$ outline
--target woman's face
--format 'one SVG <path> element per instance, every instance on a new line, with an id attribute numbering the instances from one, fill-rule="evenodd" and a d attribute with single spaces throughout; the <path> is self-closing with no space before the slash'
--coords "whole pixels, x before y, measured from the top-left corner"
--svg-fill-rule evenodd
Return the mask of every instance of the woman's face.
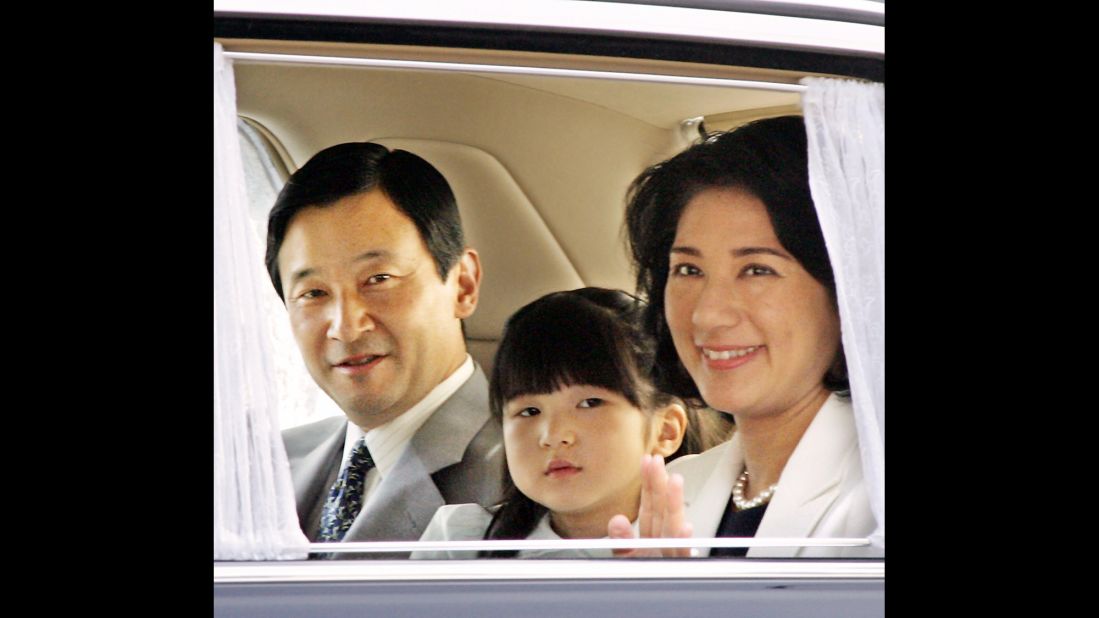
<path id="1" fill-rule="evenodd" d="M 839 318 L 827 289 L 815 279 L 779 243 L 762 200 L 740 189 L 714 188 L 699 193 L 687 205 L 680 218 L 669 258 L 670 272 L 664 295 L 667 321 L 679 357 L 709 406 L 745 417 L 780 415 L 825 392 L 822 379 L 836 357 L 840 339 Z"/>
<path id="2" fill-rule="evenodd" d="M 574 385 L 546 394 L 523 395 L 508 401 L 503 412 L 504 445 L 509 472 L 518 489 L 529 498 L 547 507 L 556 518 L 597 522 L 600 535 L 606 534 L 606 522 L 615 514 L 625 514 L 632 519 L 636 514 L 640 492 L 640 461 L 642 454 L 651 453 L 655 443 L 652 419 L 635 407 L 619 393 L 594 386 Z"/>

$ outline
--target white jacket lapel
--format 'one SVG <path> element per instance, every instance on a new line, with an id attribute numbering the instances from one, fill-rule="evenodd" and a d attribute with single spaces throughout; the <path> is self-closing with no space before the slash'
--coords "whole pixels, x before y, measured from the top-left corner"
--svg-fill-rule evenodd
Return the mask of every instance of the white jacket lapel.
<path id="1" fill-rule="evenodd" d="M 699 455 L 683 457 L 669 464 L 669 473 L 678 473 L 684 476 L 684 496 L 687 520 L 692 524 L 694 537 L 714 537 L 730 497 L 735 477 L 734 470 L 740 470 L 743 465 L 743 455 L 738 435 L 734 435 L 732 439 Z M 709 555 L 710 548 L 700 548 L 701 555 Z"/>
<path id="2" fill-rule="evenodd" d="M 756 533 L 756 538 L 775 537 L 807 538 L 813 536 L 818 524 L 838 495 L 845 468 L 844 457 L 855 439 L 853 424 L 846 420 L 844 403 L 832 395 L 818 413 L 808 428 L 786 464 L 773 497 Z M 748 557 L 789 557 L 800 555 L 804 549 L 799 546 L 749 549 Z"/>

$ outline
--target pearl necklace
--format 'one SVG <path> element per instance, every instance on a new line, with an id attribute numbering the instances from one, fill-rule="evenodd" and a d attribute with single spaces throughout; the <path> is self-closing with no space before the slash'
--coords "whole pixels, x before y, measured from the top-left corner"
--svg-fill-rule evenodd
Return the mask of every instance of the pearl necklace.
<path id="1" fill-rule="evenodd" d="M 777 483 L 772 485 L 754 498 L 750 500 L 744 499 L 744 488 L 748 481 L 749 475 L 747 468 L 745 468 L 738 478 L 733 488 L 732 497 L 737 510 L 744 510 L 756 507 L 769 502 L 774 492 L 777 487 Z"/>

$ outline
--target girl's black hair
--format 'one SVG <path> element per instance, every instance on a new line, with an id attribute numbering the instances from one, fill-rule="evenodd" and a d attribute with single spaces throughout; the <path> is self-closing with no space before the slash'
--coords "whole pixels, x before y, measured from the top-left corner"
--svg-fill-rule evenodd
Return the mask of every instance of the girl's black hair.
<path id="1" fill-rule="evenodd" d="M 680 217 L 690 200 L 704 190 L 715 188 L 738 188 L 747 191 L 763 202 L 779 242 L 792 254 L 811 276 L 825 287 L 834 299 L 836 290 L 833 272 L 810 191 L 808 172 L 808 147 L 804 120 L 799 116 L 782 116 L 748 123 L 730 132 L 712 134 L 704 141 L 663 162 L 646 169 L 631 185 L 627 197 L 626 226 L 633 263 L 637 273 L 637 292 L 648 301 L 642 320 L 645 330 L 656 342 L 653 382 L 661 389 L 691 402 L 701 402 L 700 392 L 678 358 L 665 316 L 664 294 L 669 274 L 669 253 L 675 237 Z M 823 379 L 824 388 L 843 394 L 849 390 L 845 360 L 841 342 L 832 366 Z"/>
<path id="2" fill-rule="evenodd" d="M 502 422 L 503 409 L 508 400 L 522 395 L 551 393 L 561 388 L 576 385 L 598 386 L 621 394 L 636 407 L 646 412 L 679 400 L 652 387 L 650 377 L 654 353 L 652 342 L 639 326 L 644 304 L 636 298 L 619 290 L 590 287 L 575 290 L 548 294 L 525 306 L 509 318 L 496 354 L 490 385 L 490 406 L 498 421 Z M 527 538 L 547 512 L 547 508 L 526 496 L 516 487 L 505 462 L 503 497 L 483 538 L 520 540 Z M 517 551 L 480 552 L 483 557 L 514 557 Z"/>

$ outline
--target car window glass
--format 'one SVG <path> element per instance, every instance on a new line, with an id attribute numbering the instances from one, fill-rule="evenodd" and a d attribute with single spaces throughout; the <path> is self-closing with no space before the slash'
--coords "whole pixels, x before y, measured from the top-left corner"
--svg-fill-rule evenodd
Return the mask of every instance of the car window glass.
<path id="1" fill-rule="evenodd" d="M 342 416 L 342 412 L 316 385 L 305 369 L 287 324 L 286 313 L 273 289 L 261 301 L 267 306 L 270 323 L 267 327 L 278 349 L 276 361 L 280 396 L 279 424 L 283 429 L 306 423 L 325 416 Z M 274 146 L 263 132 L 242 120 L 238 126 L 248 191 L 253 230 L 264 246 L 267 212 L 285 181 L 286 172 Z M 728 112 L 709 109 L 707 114 L 699 114 L 714 125 L 709 129 L 728 129 L 751 119 L 790 113 L 792 106 L 788 104 Z M 618 242 L 615 238 L 606 242 Z M 256 258 L 262 262 L 262 255 Z"/>

